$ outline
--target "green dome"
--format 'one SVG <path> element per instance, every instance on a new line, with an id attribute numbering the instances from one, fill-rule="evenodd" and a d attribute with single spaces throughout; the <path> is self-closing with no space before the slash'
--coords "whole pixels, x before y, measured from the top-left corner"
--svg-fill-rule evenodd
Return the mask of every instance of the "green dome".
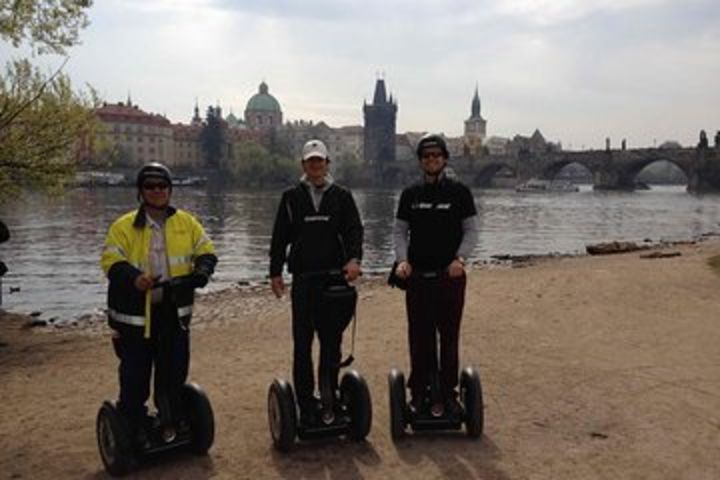
<path id="1" fill-rule="evenodd" d="M 256 111 L 277 112 L 281 112 L 280 104 L 273 96 L 268 93 L 268 87 L 266 83 L 262 82 L 259 87 L 259 92 L 251 97 L 246 106 L 246 111 Z"/>

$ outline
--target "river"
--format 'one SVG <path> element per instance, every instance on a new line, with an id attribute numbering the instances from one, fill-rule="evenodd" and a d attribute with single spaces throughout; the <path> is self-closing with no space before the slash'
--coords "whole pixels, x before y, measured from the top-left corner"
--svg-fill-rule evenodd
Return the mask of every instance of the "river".
<path id="1" fill-rule="evenodd" d="M 682 186 L 655 186 L 649 191 L 627 192 L 596 192 L 585 186 L 578 193 L 517 193 L 511 190 L 474 190 L 479 214 L 480 240 L 475 252 L 477 258 L 486 259 L 496 254 L 582 253 L 586 244 L 614 240 L 681 240 L 720 230 L 720 203 L 717 196 L 699 196 L 687 194 Z M 106 283 L 98 262 L 107 228 L 115 218 L 136 205 L 135 191 L 129 188 L 72 189 L 59 198 L 29 195 L 17 202 L 0 206 L 0 217 L 11 229 L 11 241 L 0 246 L 0 257 L 8 264 L 10 271 L 2 280 L 3 308 L 21 312 L 41 311 L 44 318 L 70 319 L 80 314 L 104 307 Z M 211 288 L 220 288 L 239 281 L 258 281 L 266 276 L 268 247 L 279 191 L 241 191 L 209 192 L 201 188 L 177 188 L 174 193 L 174 203 L 197 214 L 215 244 L 220 260 Z M 354 194 L 366 228 L 364 268 L 369 271 L 386 271 L 392 259 L 392 220 L 399 191 L 385 190 L 356 190 Z"/>

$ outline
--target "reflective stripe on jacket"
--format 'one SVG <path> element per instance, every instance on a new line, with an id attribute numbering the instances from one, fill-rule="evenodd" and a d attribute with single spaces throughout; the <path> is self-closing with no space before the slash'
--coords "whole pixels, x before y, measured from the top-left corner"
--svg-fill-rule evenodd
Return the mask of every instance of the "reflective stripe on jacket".
<path id="1" fill-rule="evenodd" d="M 108 297 L 109 317 L 113 321 L 128 325 L 139 326 L 148 325 L 150 312 L 146 308 L 146 294 L 136 289 L 133 283 L 137 277 L 150 269 L 149 260 L 150 243 L 152 234 L 151 229 L 146 220 L 143 207 L 120 217 L 113 223 L 108 231 L 100 263 L 109 280 Z M 195 217 L 185 211 L 169 208 L 164 227 L 166 253 L 168 261 L 170 277 L 178 277 L 192 273 L 199 258 L 209 261 L 211 274 L 217 260 L 215 256 L 214 246 Z M 191 316 L 194 298 L 193 291 L 190 289 L 175 296 L 179 319 Z"/>

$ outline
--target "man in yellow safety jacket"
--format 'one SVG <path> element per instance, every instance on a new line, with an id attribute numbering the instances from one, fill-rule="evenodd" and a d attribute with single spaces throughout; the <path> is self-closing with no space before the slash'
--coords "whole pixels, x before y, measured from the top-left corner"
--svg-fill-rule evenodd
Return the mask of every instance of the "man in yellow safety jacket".
<path id="1" fill-rule="evenodd" d="M 198 220 L 189 213 L 171 206 L 172 177 L 168 168 L 158 163 L 151 163 L 142 167 L 137 174 L 138 199 L 142 202 L 139 208 L 121 216 L 110 226 L 101 258 L 101 265 L 109 280 L 107 301 L 110 327 L 114 329 L 113 346 L 120 360 L 119 375 L 120 391 L 118 409 L 129 421 L 133 427 L 140 427 L 147 417 L 145 404 L 150 394 L 150 380 L 154 364 L 155 368 L 154 384 L 155 404 L 159 406 L 158 392 L 163 390 L 170 403 L 171 411 L 176 409 L 180 390 L 187 377 L 189 361 L 189 328 L 195 288 L 205 287 L 214 270 L 217 260 L 213 245 Z M 185 282 L 172 289 L 153 288 L 182 276 Z"/>

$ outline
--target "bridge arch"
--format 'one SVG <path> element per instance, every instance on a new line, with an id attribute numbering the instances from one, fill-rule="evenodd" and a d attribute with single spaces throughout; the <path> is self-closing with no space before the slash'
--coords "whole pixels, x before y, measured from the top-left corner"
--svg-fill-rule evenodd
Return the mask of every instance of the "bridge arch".
<path id="1" fill-rule="evenodd" d="M 542 178 L 548 180 L 554 180 L 559 177 L 562 177 L 563 172 L 574 171 L 572 177 L 581 177 L 583 182 L 592 183 L 594 172 L 592 168 L 583 162 L 575 160 L 564 159 L 553 163 L 552 163 L 543 170 L 542 174 Z"/>
<path id="2" fill-rule="evenodd" d="M 691 174 L 687 166 L 677 161 L 673 158 L 669 156 L 658 155 L 656 156 L 650 156 L 643 158 L 631 163 L 626 167 L 625 176 L 632 180 L 633 183 L 636 183 L 638 177 L 642 172 L 646 172 L 648 168 L 654 165 L 667 165 L 669 170 L 675 172 L 681 172 L 684 176 L 684 183 L 687 184 Z"/>
<path id="3" fill-rule="evenodd" d="M 505 162 L 498 162 L 485 165 L 474 173 L 473 178 L 473 185 L 479 187 L 492 187 L 495 176 L 502 171 L 506 171 L 513 177 L 517 177 L 517 170 L 512 166 Z"/>

